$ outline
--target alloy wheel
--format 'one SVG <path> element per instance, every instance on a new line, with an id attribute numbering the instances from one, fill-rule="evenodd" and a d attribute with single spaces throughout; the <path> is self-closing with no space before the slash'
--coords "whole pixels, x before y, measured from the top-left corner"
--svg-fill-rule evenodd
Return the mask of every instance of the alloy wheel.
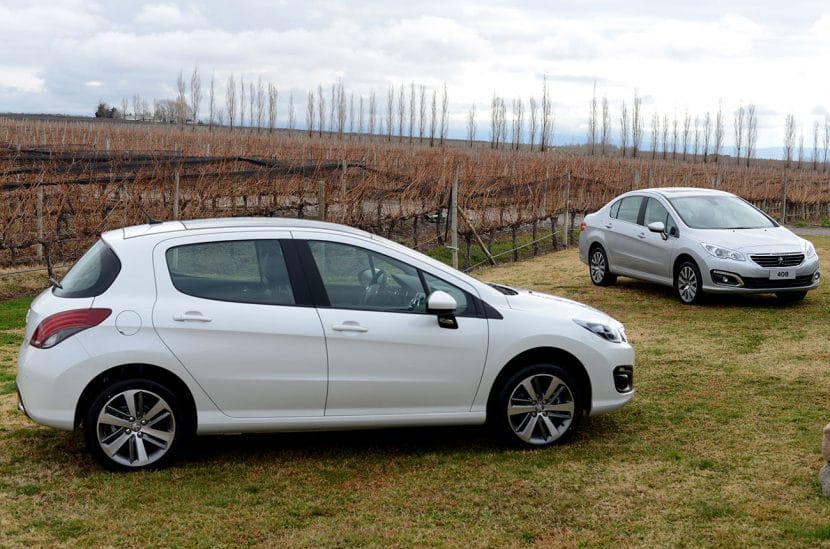
<path id="1" fill-rule="evenodd" d="M 573 421 L 576 408 L 573 393 L 566 383 L 557 376 L 549 374 L 535 374 L 525 378 L 516 385 L 507 401 L 507 416 L 509 424 L 516 437 L 530 445 L 548 445 L 565 434 Z"/>

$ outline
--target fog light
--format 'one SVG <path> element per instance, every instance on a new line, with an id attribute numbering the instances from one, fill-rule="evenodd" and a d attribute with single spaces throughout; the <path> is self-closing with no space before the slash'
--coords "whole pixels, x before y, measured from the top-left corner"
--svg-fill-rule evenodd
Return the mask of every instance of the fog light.
<path id="1" fill-rule="evenodd" d="M 814 282 L 818 282 L 821 276 L 819 271 L 816 271 L 813 276 L 813 280 Z"/>
<path id="2" fill-rule="evenodd" d="M 619 366 L 614 369 L 613 374 L 614 382 L 616 390 L 621 393 L 633 390 L 633 366 Z"/>
<path id="3" fill-rule="evenodd" d="M 722 285 L 734 287 L 740 287 L 744 286 L 743 281 L 739 275 L 732 273 L 716 270 L 712 270 L 710 274 L 714 283 L 718 285 Z"/>

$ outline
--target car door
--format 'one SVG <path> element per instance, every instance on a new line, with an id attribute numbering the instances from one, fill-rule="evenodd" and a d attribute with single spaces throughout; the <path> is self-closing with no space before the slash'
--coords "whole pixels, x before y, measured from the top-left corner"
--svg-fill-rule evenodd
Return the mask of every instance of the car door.
<path id="1" fill-rule="evenodd" d="M 326 416 L 386 415 L 469 412 L 483 371 L 488 345 L 488 320 L 478 313 L 476 302 L 469 292 L 436 276 L 423 273 L 399 256 L 370 242 L 354 242 L 347 238 L 332 235 L 322 239 L 319 235 L 294 233 L 295 238 L 307 238 L 307 266 L 319 282 L 322 295 L 318 310 L 326 337 L 329 360 L 329 380 Z M 458 329 L 440 327 L 436 315 L 426 312 L 426 295 L 438 289 L 450 292 L 458 304 L 457 313 Z"/>
<path id="2" fill-rule="evenodd" d="M 637 256 L 638 252 L 640 227 L 637 223 L 644 196 L 640 195 L 633 195 L 621 198 L 619 207 L 615 208 L 617 217 L 610 217 L 603 226 L 608 244 L 607 251 L 612 269 L 620 268 L 634 271 L 638 265 Z"/>
<path id="3" fill-rule="evenodd" d="M 672 261 L 673 249 L 677 241 L 676 230 L 674 235 L 669 235 L 670 227 L 676 226 L 666 208 L 656 197 L 647 197 L 641 223 L 637 232 L 637 240 L 633 240 L 632 249 L 632 257 L 633 267 L 640 273 L 647 277 L 664 280 L 671 280 Z M 648 229 L 649 224 L 657 221 L 662 222 L 666 228 L 666 234 L 653 232 Z"/>
<path id="4" fill-rule="evenodd" d="M 323 332 L 316 310 L 309 302 L 307 289 L 298 283 L 296 255 L 288 232 L 271 231 L 265 236 L 261 233 L 229 233 L 169 239 L 156 246 L 153 257 L 157 286 L 157 296 L 152 320 L 161 339 L 196 380 L 222 412 L 232 417 L 257 418 L 324 415 L 327 377 L 327 359 Z"/>

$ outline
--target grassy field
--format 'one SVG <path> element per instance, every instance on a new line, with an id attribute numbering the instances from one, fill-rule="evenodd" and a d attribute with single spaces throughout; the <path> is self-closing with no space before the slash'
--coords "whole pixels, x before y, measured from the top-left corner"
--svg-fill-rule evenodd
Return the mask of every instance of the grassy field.
<path id="1" fill-rule="evenodd" d="M 822 497 L 818 480 L 821 428 L 830 421 L 830 281 L 797 306 L 780 305 L 769 296 L 717 299 L 702 307 L 683 307 L 667 289 L 627 279 L 610 288 L 594 288 L 573 249 L 510 266 L 479 272 L 479 277 L 571 297 L 599 307 L 624 322 L 638 354 L 635 375 L 638 394 L 622 411 L 584 421 L 581 433 L 568 444 L 541 451 L 514 451 L 498 446 L 483 428 L 415 429 L 340 433 L 205 437 L 173 468 L 156 473 L 110 474 L 97 467 L 86 452 L 80 435 L 39 427 L 18 414 L 13 387 L 16 358 L 28 297 L 0 303 L 0 546 L 30 545 L 225 546 L 288 544 L 305 546 L 384 545 L 555 545 L 830 546 L 830 498 Z M 824 261 L 823 275 L 830 278 L 830 237 L 812 237 Z"/>

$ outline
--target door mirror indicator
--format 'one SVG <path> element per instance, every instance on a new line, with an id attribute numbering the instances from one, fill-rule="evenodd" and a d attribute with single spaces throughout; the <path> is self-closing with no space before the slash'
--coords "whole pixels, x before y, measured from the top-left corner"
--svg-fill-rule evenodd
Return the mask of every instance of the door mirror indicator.
<path id="1" fill-rule="evenodd" d="M 454 313 L 457 307 L 457 302 L 451 295 L 446 292 L 440 290 L 436 290 L 430 294 L 427 300 L 427 312 L 437 314 L 438 323 L 441 328 L 450 329 L 458 329 L 458 323 Z"/>

